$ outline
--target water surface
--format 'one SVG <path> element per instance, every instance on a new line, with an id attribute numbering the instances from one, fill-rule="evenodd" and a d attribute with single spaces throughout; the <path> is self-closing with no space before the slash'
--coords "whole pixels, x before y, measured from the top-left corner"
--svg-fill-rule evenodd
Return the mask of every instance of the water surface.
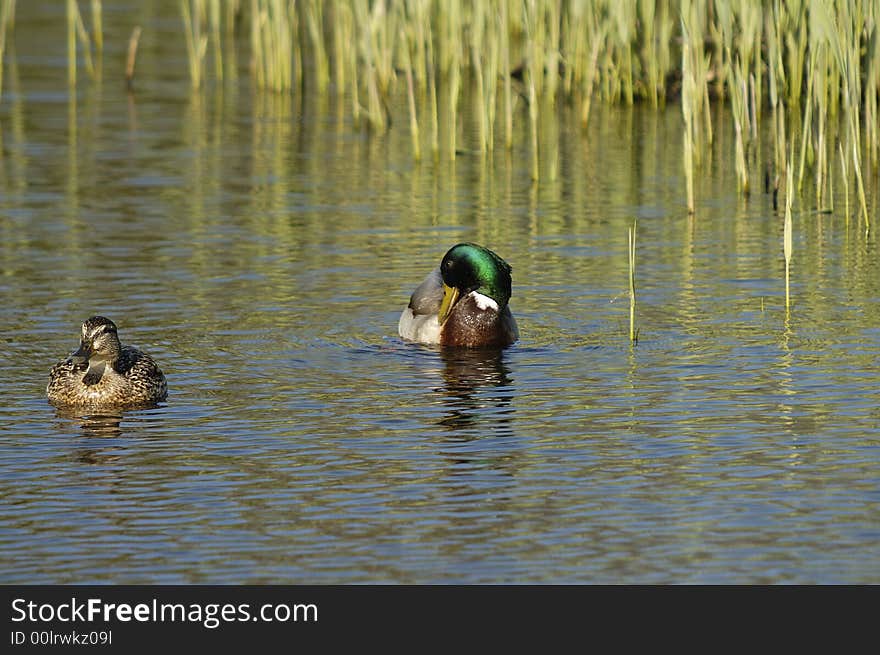
<path id="1" fill-rule="evenodd" d="M 476 128 L 464 102 L 461 155 L 413 164 L 402 101 L 392 130 L 379 138 L 352 124 L 331 98 L 265 96 L 251 89 L 244 61 L 240 78 L 190 94 L 177 11 L 134 15 L 144 28 L 135 93 L 128 96 L 118 79 L 132 16 L 109 10 L 104 84 L 82 80 L 73 101 L 67 94 L 59 3 L 20 3 L 15 42 L 9 51 L 0 110 L 0 248 L 5 400 L 0 411 L 0 579 L 5 583 L 354 583 L 375 582 L 880 583 L 880 409 L 876 403 L 880 341 L 880 267 L 876 239 L 845 213 L 841 184 L 832 214 L 814 212 L 807 195 L 796 207 L 791 309 L 784 308 L 781 216 L 767 193 L 738 196 L 729 133 L 721 111 L 716 149 L 699 179 L 697 215 L 685 212 L 679 111 L 597 107 L 585 132 L 563 106 L 541 124 L 541 183 L 531 184 L 527 135 L 485 159 L 467 146 Z M 395 330 L 409 294 L 451 245 L 463 239 L 487 244 L 512 264 L 520 342 L 505 351 L 446 351 L 404 343 Z M 168 401 L 150 410 L 86 413 L 56 410 L 44 399 L 48 369 L 77 346 L 80 322 L 96 312 L 113 318 L 123 339 L 152 353 L 169 378 Z M 628 343 L 627 228 L 637 220 L 638 345 Z M 773 155 L 758 145 L 757 168 Z M 877 216 L 876 178 L 868 202 Z"/>

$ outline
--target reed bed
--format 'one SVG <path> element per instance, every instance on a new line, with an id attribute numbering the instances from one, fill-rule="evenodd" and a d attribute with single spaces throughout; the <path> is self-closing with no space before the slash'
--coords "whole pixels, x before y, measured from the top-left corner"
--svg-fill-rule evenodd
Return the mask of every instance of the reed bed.
<path id="1" fill-rule="evenodd" d="M 594 103 L 643 103 L 657 108 L 678 101 L 682 110 L 684 194 L 689 212 L 698 212 L 696 180 L 713 140 L 713 130 L 730 130 L 740 191 L 745 196 L 752 191 L 756 174 L 773 181 L 774 199 L 789 166 L 796 166 L 794 190 L 822 212 L 831 208 L 834 165 L 844 177 L 843 185 L 866 232 L 871 226 L 864 182 L 875 180 L 880 160 L 880 3 L 876 0 L 723 0 L 707 4 L 693 0 L 338 0 L 178 0 L 193 89 L 223 82 L 235 40 L 247 41 L 251 74 L 256 87 L 275 93 L 334 95 L 356 123 L 379 135 L 391 126 L 390 108 L 405 97 L 414 160 L 419 160 L 426 145 L 433 155 L 453 159 L 463 150 L 459 140 L 462 105 L 477 109 L 478 151 L 487 156 L 497 146 L 512 149 L 517 131 L 527 136 L 532 179 L 540 181 L 539 157 L 541 114 L 562 103 L 572 106 L 586 126 Z M 100 79 L 104 44 L 100 0 L 91 0 L 91 31 L 87 30 L 77 0 L 67 0 L 69 84 L 76 86 L 78 60 L 94 78 Z M 773 155 L 771 162 L 758 161 L 756 144 L 760 123 L 768 111 L 772 121 Z M 712 121 L 717 103 L 729 103 L 731 117 L 727 125 Z M 0 0 L 0 21 L 11 22 L 15 1 Z M 794 160 L 789 155 L 791 142 L 797 144 Z M 0 25 L 0 48 L 6 32 Z"/>
<path id="2" fill-rule="evenodd" d="M 865 166 L 875 175 L 880 159 L 878 103 L 880 99 L 880 11 L 877 0 L 731 0 L 708 4 L 689 0 L 485 0 L 477 3 L 460 0 L 347 0 L 290 2 L 283 0 L 228 1 L 223 12 L 217 0 L 180 0 L 194 88 L 203 84 L 206 34 L 216 35 L 237 18 L 250 27 L 251 68 L 256 86 L 274 92 L 332 94 L 350 106 L 352 120 L 379 134 L 391 124 L 390 109 L 398 94 L 406 98 L 414 160 L 422 159 L 422 134 L 430 134 L 431 154 L 455 158 L 461 149 L 457 135 L 464 93 L 477 112 L 478 150 L 487 155 L 498 145 L 511 149 L 517 128 L 528 135 L 531 177 L 539 182 L 539 114 L 562 102 L 574 107 L 587 125 L 593 103 L 644 103 L 656 107 L 679 101 L 684 124 L 683 161 L 687 210 L 697 212 L 695 180 L 714 139 L 713 129 L 729 129 L 733 137 L 735 164 L 740 193 L 748 195 L 760 170 L 773 182 L 774 200 L 789 165 L 796 165 L 795 188 L 800 195 L 812 188 L 812 201 L 821 211 L 830 208 L 834 160 L 845 175 L 844 187 L 854 189 L 860 220 L 867 230 L 871 224 L 864 191 Z M 755 144 L 765 111 L 772 119 L 773 163 L 757 162 Z M 712 124 L 714 102 L 730 103 L 730 126 Z M 214 36 L 215 80 L 222 79 L 220 38 Z M 788 160 L 790 142 L 797 141 L 796 159 Z"/>

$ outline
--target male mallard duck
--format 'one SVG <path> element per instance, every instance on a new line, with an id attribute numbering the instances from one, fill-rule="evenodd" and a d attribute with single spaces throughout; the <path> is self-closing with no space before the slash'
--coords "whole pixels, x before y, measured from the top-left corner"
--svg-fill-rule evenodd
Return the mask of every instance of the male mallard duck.
<path id="1" fill-rule="evenodd" d="M 119 340 L 116 325 L 110 320 L 101 316 L 93 316 L 83 323 L 80 347 L 67 359 L 56 364 L 50 371 L 50 381 L 47 387 L 47 395 L 50 402 L 56 405 L 105 406 L 140 405 L 152 404 L 165 399 L 167 392 L 166 379 L 154 360 L 137 348 L 129 345 L 122 345 Z"/>
<path id="2" fill-rule="evenodd" d="M 500 256 L 488 249 L 472 243 L 461 243 L 452 247 L 444 256 L 439 267 L 430 273 L 412 294 L 408 307 L 404 309 L 399 321 L 399 334 L 403 338 L 421 343 L 473 347 L 491 346 L 504 347 L 518 340 L 518 328 L 508 306 L 511 290 L 511 268 Z"/>

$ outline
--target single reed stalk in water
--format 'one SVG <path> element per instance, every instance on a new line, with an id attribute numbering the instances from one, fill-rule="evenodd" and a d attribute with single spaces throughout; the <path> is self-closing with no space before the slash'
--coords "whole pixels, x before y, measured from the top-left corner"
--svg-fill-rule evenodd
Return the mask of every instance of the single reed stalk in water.
<path id="1" fill-rule="evenodd" d="M 85 28 L 83 20 L 77 4 L 74 2 L 75 12 L 75 19 L 77 35 L 83 47 L 86 72 L 95 80 L 96 72 L 93 63 L 91 53 L 91 39 Z"/>
<path id="2" fill-rule="evenodd" d="M 848 159 L 845 154 L 842 141 L 838 141 L 839 152 L 841 171 L 841 175 L 844 186 L 845 208 L 845 223 L 848 227 L 850 215 L 849 196 L 848 161 Z"/>
<path id="3" fill-rule="evenodd" d="M 504 74 L 504 100 L 505 122 L 505 147 L 511 150 L 513 142 L 512 111 L 512 92 L 511 73 L 509 29 L 508 10 L 508 3 L 502 0 L 500 16 L 501 50 L 502 63 Z"/>
<path id="4" fill-rule="evenodd" d="M 856 175 L 857 189 L 863 218 L 865 222 L 865 236 L 869 235 L 870 227 L 870 219 L 867 209 L 867 205 L 862 176 L 860 163 L 860 159 L 857 146 L 856 139 L 852 139 L 853 164 Z"/>
<path id="5" fill-rule="evenodd" d="M 695 75 L 691 65 L 691 44 L 683 18 L 682 27 L 685 37 L 682 46 L 682 95 L 681 104 L 684 123 L 683 142 L 687 208 L 689 214 L 695 214 L 694 177 L 695 119 L 694 112 Z"/>
<path id="6" fill-rule="evenodd" d="M 262 31 L 260 27 L 261 14 L 259 9 L 258 0 L 251 0 L 251 47 L 252 51 L 251 58 L 251 69 L 256 81 L 256 85 L 261 88 L 265 86 L 265 72 L 263 67 L 263 63 L 265 56 L 262 41 Z"/>
<path id="7" fill-rule="evenodd" d="M 635 328 L 635 324 L 634 320 L 635 314 L 635 286 L 634 281 L 635 259 L 636 229 L 636 224 L 634 220 L 633 226 L 628 229 L 628 248 L 629 270 L 629 286 L 630 308 L 629 337 L 631 343 L 635 343 L 638 338 L 638 333 Z"/>
<path id="8" fill-rule="evenodd" d="M 125 73 L 127 90 L 133 91 L 133 82 L 136 56 L 141 30 L 141 26 L 136 26 L 133 30 L 129 40 L 126 63 Z"/>
<path id="9" fill-rule="evenodd" d="M 193 7 L 190 11 L 189 0 L 181 0 L 181 9 L 183 18 L 191 83 L 193 89 L 201 88 L 203 63 L 207 45 L 207 37 L 201 34 L 202 0 L 192 0 Z"/>
<path id="10" fill-rule="evenodd" d="M 0 0 L 0 98 L 2 98 L 3 80 L 3 64 L 5 48 L 6 35 L 12 20 L 14 9 L 15 0 Z"/>
<path id="11" fill-rule="evenodd" d="M 792 255 L 792 220 L 791 211 L 792 197 L 794 189 L 793 178 L 793 168 L 791 165 L 794 155 L 792 151 L 789 161 L 790 163 L 786 171 L 787 179 L 786 204 L 784 222 L 783 248 L 785 263 L 785 300 L 786 312 L 788 312 L 790 305 L 790 263 Z"/>
<path id="12" fill-rule="evenodd" d="M 734 66 L 730 87 L 730 97 L 735 130 L 735 146 L 736 170 L 740 190 L 744 195 L 749 196 L 749 186 L 748 167 L 745 152 L 745 133 L 748 128 L 743 124 L 747 123 L 748 111 L 748 104 L 746 83 L 742 75 L 741 61 Z"/>
<path id="13" fill-rule="evenodd" d="M 412 58 L 410 52 L 410 46 L 406 36 L 401 29 L 401 40 L 404 44 L 404 52 L 406 56 L 406 70 L 407 90 L 410 119 L 410 129 L 413 154 L 414 160 L 418 162 L 421 158 L 419 131 L 417 114 L 416 110 L 415 95 L 412 68 Z"/>
<path id="14" fill-rule="evenodd" d="M 312 47 L 312 57 L 314 61 L 314 70 L 318 91 L 323 94 L 329 86 L 329 63 L 324 44 L 322 0 L 310 0 L 306 6 L 306 24 Z"/>
<path id="15" fill-rule="evenodd" d="M 77 73 L 76 68 L 76 19 L 77 9 L 76 0 L 67 0 L 66 6 L 67 28 L 68 64 L 68 83 L 69 87 L 74 88 L 76 84 Z"/>
<path id="16" fill-rule="evenodd" d="M 471 29 L 472 41 L 470 48 L 472 59 L 472 67 L 478 100 L 479 109 L 478 116 L 480 150 L 481 154 L 485 154 L 488 147 L 488 115 L 486 109 L 486 91 L 484 81 L 483 66 L 481 52 L 485 44 L 483 31 L 475 27 Z"/>
<path id="17" fill-rule="evenodd" d="M 93 38 L 95 49 L 95 75 L 96 79 L 102 79 L 103 59 L 103 36 L 102 13 L 102 4 L 101 0 L 92 0 L 91 6 Z"/>
<path id="18" fill-rule="evenodd" d="M 349 22 L 343 15 L 343 11 L 348 11 L 348 8 L 343 8 L 341 0 L 333 0 L 332 7 L 333 23 L 333 40 L 335 87 L 337 96 L 340 100 L 344 97 L 345 81 L 345 66 L 344 43 L 350 43 L 350 38 L 345 38 L 352 36 L 348 32 Z M 343 37 L 343 29 L 348 33 Z"/>
<path id="19" fill-rule="evenodd" d="M 539 180 L 539 164 L 538 141 L 538 112 L 536 92 L 534 81 L 533 71 L 530 70 L 529 77 L 529 110 L 531 142 L 531 178 L 534 182 Z"/>
<path id="20" fill-rule="evenodd" d="M 816 56 L 811 56 L 810 61 L 810 66 L 811 70 L 807 82 L 806 105 L 804 109 L 804 116 L 803 120 L 798 181 L 798 191 L 801 191 L 804 174 L 807 151 L 811 133 L 813 82 Z"/>
<path id="21" fill-rule="evenodd" d="M 213 53 L 216 80 L 223 80 L 223 63 L 221 33 L 220 23 L 221 17 L 220 0 L 210 0 L 208 6 L 209 20 L 211 31 L 211 39 L 213 43 Z"/>
<path id="22" fill-rule="evenodd" d="M 101 0 L 92 0 L 92 39 L 95 44 L 95 79 L 101 79 L 104 67 L 104 27 L 102 17 Z"/>
<path id="23" fill-rule="evenodd" d="M 436 66 L 433 42 L 432 30 L 428 30 L 427 35 L 427 51 L 426 56 L 428 63 L 428 81 L 429 99 L 431 118 L 431 143 L 432 155 L 436 159 L 439 153 L 439 125 L 436 72 Z"/>

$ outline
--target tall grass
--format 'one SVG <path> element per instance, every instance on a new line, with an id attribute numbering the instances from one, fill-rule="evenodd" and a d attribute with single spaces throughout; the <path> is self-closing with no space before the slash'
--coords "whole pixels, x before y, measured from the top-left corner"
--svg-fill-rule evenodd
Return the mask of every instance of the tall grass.
<path id="1" fill-rule="evenodd" d="M 728 128 L 735 139 L 735 161 L 741 193 L 749 194 L 756 164 L 752 151 L 764 110 L 770 108 L 774 127 L 775 188 L 787 162 L 784 123 L 799 127 L 797 186 L 801 193 L 808 173 L 812 173 L 818 205 L 825 206 L 831 182 L 830 170 L 837 138 L 843 138 L 851 165 L 847 167 L 857 194 L 865 156 L 874 168 L 880 163 L 880 132 L 877 106 L 880 101 L 880 39 L 877 0 L 727 0 L 708 4 L 691 0 L 431 0 L 301 0 L 251 0 L 240 8 L 249 24 L 253 76 L 259 88 L 291 94 L 307 83 L 309 90 L 348 99 L 352 118 L 378 134 L 387 128 L 392 97 L 402 93 L 408 99 L 414 158 L 421 157 L 420 125 L 430 125 L 431 150 L 455 157 L 462 93 L 473 93 L 478 114 L 480 152 L 491 151 L 500 135 L 506 148 L 512 147 L 515 120 L 524 120 L 531 145 L 531 174 L 536 180 L 539 114 L 562 100 L 576 107 L 586 125 L 593 103 L 644 103 L 658 107 L 680 96 L 685 132 L 684 153 L 689 211 L 695 211 L 693 180 L 714 137 L 710 97 L 729 100 L 732 112 Z M 217 34 L 239 8 L 239 0 L 230 0 L 225 14 L 219 7 L 220 0 L 181 0 L 193 86 L 202 85 L 205 33 Z M 220 40 L 214 37 L 215 77 L 222 76 Z M 439 113 L 450 128 L 439 134 Z M 862 218 L 867 224 L 866 207 L 859 199 Z M 422 121 L 415 112 L 425 106 Z"/>
<path id="2" fill-rule="evenodd" d="M 861 224 L 870 229 L 865 183 L 876 179 L 880 158 L 880 3 L 876 0 L 721 0 L 709 4 L 692 0 L 311 0 L 178 0 L 193 89 L 223 78 L 231 40 L 238 18 L 247 29 L 253 83 L 267 92 L 333 94 L 355 122 L 380 135 L 391 123 L 390 109 L 398 98 L 407 99 L 413 158 L 421 158 L 423 135 L 429 135 L 431 153 L 456 158 L 462 106 L 476 109 L 479 151 L 490 154 L 498 142 L 511 149 L 517 131 L 528 135 L 531 177 L 538 182 L 541 115 L 564 101 L 588 124 L 594 103 L 640 103 L 660 107 L 673 100 L 681 102 L 686 202 L 689 212 L 697 211 L 698 191 L 694 185 L 717 128 L 734 137 L 734 159 L 740 193 L 749 194 L 755 172 L 767 166 L 758 160 L 754 145 L 766 110 L 772 118 L 774 194 L 787 167 L 794 166 L 797 193 L 812 192 L 818 209 L 830 207 L 835 157 L 846 188 L 852 188 Z M 78 58 L 92 75 L 100 79 L 104 49 L 101 0 L 91 0 L 91 33 L 85 27 L 77 0 L 66 0 L 68 23 L 68 80 L 75 87 Z M 730 102 L 730 120 L 726 124 L 712 123 L 713 100 Z M 0 0 L 0 18 L 13 15 L 14 0 Z M 796 161 L 789 161 L 790 140 L 797 140 Z"/>

